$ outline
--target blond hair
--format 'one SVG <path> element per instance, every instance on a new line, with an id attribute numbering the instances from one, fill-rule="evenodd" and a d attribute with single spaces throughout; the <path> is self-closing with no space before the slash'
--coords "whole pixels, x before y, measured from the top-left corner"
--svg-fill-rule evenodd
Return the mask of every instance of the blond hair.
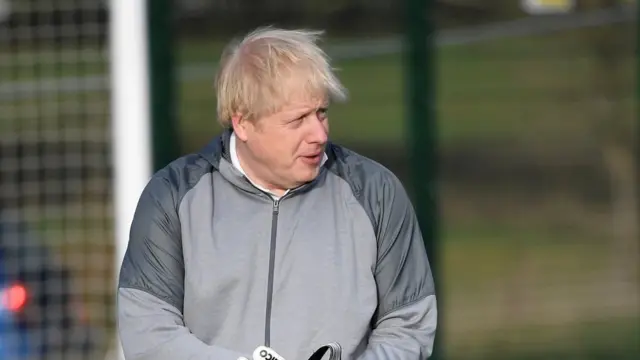
<path id="1" fill-rule="evenodd" d="M 299 30 L 287 30 L 270 27 L 262 27 L 253 31 L 240 40 L 231 42 L 224 50 L 219 66 L 215 81 L 217 100 L 217 119 L 223 127 L 231 127 L 231 119 L 233 115 L 239 114 L 248 119 L 254 119 L 274 113 L 284 106 L 296 96 L 320 97 L 324 100 L 334 102 L 345 101 L 347 97 L 346 90 L 335 74 L 328 56 L 317 44 L 323 31 Z"/>

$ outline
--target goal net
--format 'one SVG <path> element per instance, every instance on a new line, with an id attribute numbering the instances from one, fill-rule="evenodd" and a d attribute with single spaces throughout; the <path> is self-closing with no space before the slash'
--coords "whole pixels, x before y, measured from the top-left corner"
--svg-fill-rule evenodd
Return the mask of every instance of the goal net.
<path id="1" fill-rule="evenodd" d="M 106 0 L 0 0 L 0 295 L 0 358 L 9 359 L 11 355 L 29 353 L 33 358 L 60 359 L 97 359 L 105 349 L 113 327 L 114 249 L 112 211 L 110 143 L 110 95 L 108 85 L 107 15 Z"/>

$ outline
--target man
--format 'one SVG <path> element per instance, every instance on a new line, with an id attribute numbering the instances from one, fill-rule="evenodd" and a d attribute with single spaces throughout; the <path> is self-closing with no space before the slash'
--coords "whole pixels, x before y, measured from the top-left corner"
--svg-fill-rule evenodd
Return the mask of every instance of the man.
<path id="1" fill-rule="evenodd" d="M 342 346 L 343 359 L 379 360 L 388 359 L 422 360 L 431 354 L 436 326 L 436 302 L 431 272 L 414 212 L 402 185 L 392 173 L 373 161 L 328 141 L 328 103 L 346 100 L 345 90 L 330 67 L 327 57 L 316 44 L 320 32 L 260 28 L 225 50 L 216 78 L 218 119 L 227 130 L 201 151 L 178 159 L 154 175 L 144 190 L 133 218 L 130 241 L 121 270 L 118 294 L 119 332 L 127 360 L 201 359 L 232 360 L 250 356 L 258 346 L 268 346 L 287 360 L 305 360 L 319 347 L 335 341 Z"/>

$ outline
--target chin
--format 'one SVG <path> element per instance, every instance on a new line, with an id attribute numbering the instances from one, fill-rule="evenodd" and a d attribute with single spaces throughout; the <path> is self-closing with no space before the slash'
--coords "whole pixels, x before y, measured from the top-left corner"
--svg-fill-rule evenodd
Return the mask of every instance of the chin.
<path id="1" fill-rule="evenodd" d="M 309 168 L 299 172 L 296 177 L 299 183 L 303 184 L 306 183 L 313 181 L 319 174 L 319 167 L 315 167 L 310 169 Z"/>

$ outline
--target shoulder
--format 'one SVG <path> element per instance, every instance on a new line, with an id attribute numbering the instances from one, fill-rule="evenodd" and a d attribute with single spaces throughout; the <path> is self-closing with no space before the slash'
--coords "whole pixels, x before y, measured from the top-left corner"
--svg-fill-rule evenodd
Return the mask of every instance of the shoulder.
<path id="1" fill-rule="evenodd" d="M 380 238 L 384 229 L 394 220 L 401 221 L 401 215 L 405 215 L 412 207 L 409 197 L 402 183 L 394 173 L 379 163 L 344 147 L 332 144 L 329 149 L 329 170 L 349 184 L 353 195 L 363 208 L 369 217 L 376 233 Z"/>
<path id="2" fill-rule="evenodd" d="M 335 144 L 331 144 L 328 152 L 331 163 L 328 164 L 329 170 L 347 182 L 350 186 L 355 196 L 360 199 L 364 197 L 380 197 L 386 194 L 389 195 L 398 191 L 404 192 L 404 188 L 401 182 L 393 172 L 378 162 L 345 147 Z"/>
<path id="3" fill-rule="evenodd" d="M 210 162 L 197 153 L 193 153 L 185 155 L 174 160 L 153 174 L 144 189 L 141 200 L 148 199 L 152 199 L 157 203 L 167 206 L 172 205 L 177 207 L 184 197 L 200 180 L 205 175 L 215 170 Z"/>

